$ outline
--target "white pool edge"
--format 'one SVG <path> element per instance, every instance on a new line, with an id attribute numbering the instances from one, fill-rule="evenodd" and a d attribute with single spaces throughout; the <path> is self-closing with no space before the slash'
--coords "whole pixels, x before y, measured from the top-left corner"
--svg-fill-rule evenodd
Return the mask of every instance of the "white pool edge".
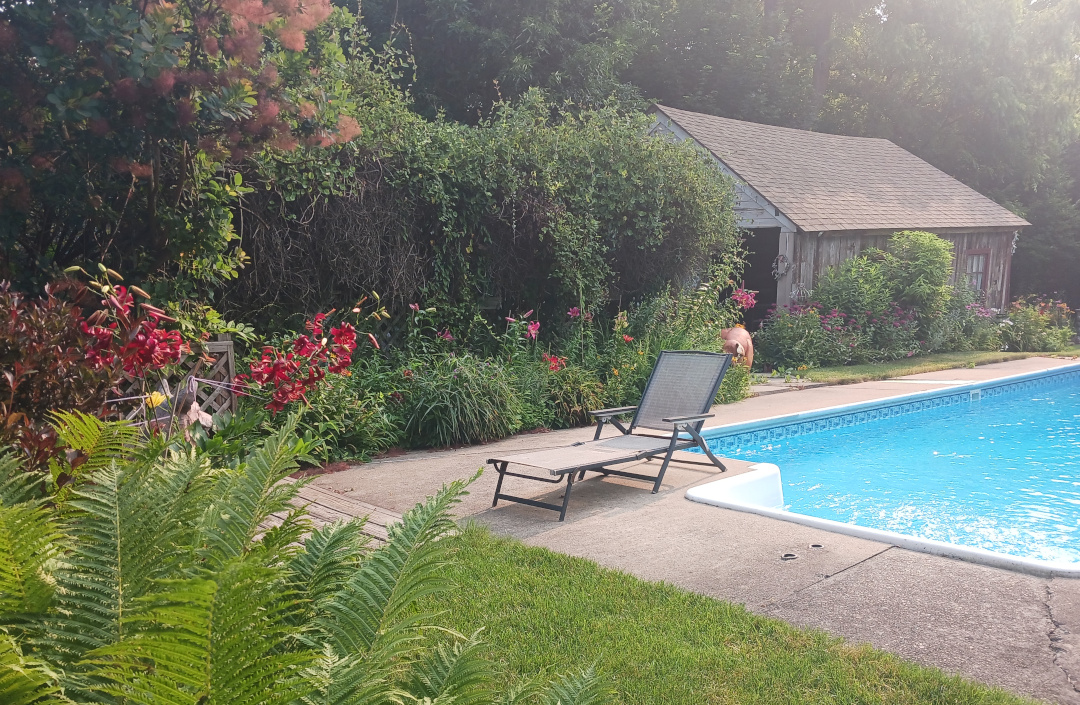
<path id="1" fill-rule="evenodd" d="M 1017 557 L 988 550 L 963 546 L 809 516 L 784 510 L 781 476 L 778 466 L 768 463 L 758 463 L 750 467 L 748 472 L 690 488 L 685 494 L 687 499 L 712 506 L 746 512 L 899 547 L 905 549 L 1043 577 L 1080 578 L 1080 564 L 1067 564 Z"/>

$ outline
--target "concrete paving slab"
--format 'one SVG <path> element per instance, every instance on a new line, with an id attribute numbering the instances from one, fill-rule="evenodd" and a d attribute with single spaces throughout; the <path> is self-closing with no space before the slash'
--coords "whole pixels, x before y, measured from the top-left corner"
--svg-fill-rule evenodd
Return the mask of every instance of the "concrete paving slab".
<path id="1" fill-rule="evenodd" d="M 1048 615 L 1053 628 L 1050 634 L 1051 647 L 1054 652 L 1054 662 L 1064 673 L 1070 685 L 1076 692 L 1080 694 L 1080 580 L 1055 579 L 1048 582 Z"/>
<path id="2" fill-rule="evenodd" d="M 550 514 L 519 505 L 502 507 L 474 516 L 497 532 L 518 537 L 530 544 L 596 561 L 600 565 L 628 572 L 646 580 L 663 580 L 695 592 L 748 605 L 752 609 L 761 613 L 769 604 L 887 549 L 886 545 L 739 512 L 727 511 L 683 500 L 685 485 L 654 495 L 628 482 L 597 478 L 574 489 L 574 499 L 582 499 L 587 509 L 575 512 L 563 523 L 551 523 Z M 798 556 L 795 560 L 782 560 L 785 553 Z"/>
<path id="3" fill-rule="evenodd" d="M 805 589 L 797 589 L 763 611 L 799 625 L 823 628 L 857 642 L 865 642 L 923 664 L 932 665 L 1015 691 L 1062 703 L 1080 702 L 1080 696 L 1055 660 L 1056 653 L 1051 637 L 1054 627 L 1048 613 L 1046 579 L 893 548 Z"/>

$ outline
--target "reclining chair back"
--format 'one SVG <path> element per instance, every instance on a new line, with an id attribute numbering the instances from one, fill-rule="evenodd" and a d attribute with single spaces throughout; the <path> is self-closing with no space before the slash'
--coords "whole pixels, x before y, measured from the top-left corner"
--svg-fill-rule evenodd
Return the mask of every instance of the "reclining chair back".
<path id="1" fill-rule="evenodd" d="M 668 432 L 672 431 L 672 423 L 663 423 L 662 419 L 697 415 L 708 413 L 714 401 L 726 371 L 733 358 L 728 354 L 694 351 L 662 351 L 649 379 L 629 429 L 631 433 L 638 427 Z M 705 421 L 696 423 L 696 429 L 700 430 Z"/>

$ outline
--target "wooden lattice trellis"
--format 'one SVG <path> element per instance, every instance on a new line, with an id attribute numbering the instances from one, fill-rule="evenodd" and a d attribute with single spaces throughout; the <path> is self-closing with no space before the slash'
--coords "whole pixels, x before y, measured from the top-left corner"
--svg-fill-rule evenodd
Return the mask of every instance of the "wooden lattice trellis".
<path id="1" fill-rule="evenodd" d="M 202 410 L 210 414 L 214 414 L 224 411 L 235 413 L 237 409 L 237 397 L 232 384 L 236 374 L 234 346 L 233 341 L 227 336 L 222 335 L 216 340 L 193 346 L 191 352 L 182 356 L 175 371 L 166 378 L 155 381 L 128 378 L 122 396 L 127 398 L 138 397 L 155 390 L 164 393 L 171 404 L 178 386 L 189 385 L 195 389 L 195 398 Z M 128 417 L 133 418 L 141 413 L 143 406 L 138 404 Z M 180 411 L 190 405 L 190 399 L 183 398 Z"/>

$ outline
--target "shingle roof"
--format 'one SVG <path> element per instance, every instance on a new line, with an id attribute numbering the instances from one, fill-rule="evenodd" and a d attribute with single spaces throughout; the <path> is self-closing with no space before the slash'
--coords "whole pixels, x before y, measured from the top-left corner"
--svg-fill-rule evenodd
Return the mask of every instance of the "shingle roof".
<path id="1" fill-rule="evenodd" d="M 1027 226 L 1028 222 L 919 158 L 887 140 L 836 135 L 758 124 L 658 106 L 657 110 L 668 117 L 804 231 L 891 229 L 930 229 Z"/>

